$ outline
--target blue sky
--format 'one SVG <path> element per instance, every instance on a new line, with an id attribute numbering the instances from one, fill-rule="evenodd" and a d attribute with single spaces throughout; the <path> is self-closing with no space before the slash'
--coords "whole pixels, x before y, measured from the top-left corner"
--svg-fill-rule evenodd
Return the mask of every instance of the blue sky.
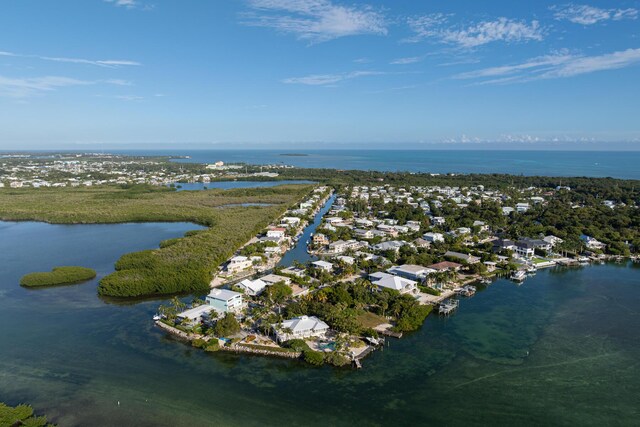
<path id="1" fill-rule="evenodd" d="M 584 3 L 505 1 L 430 1 L 396 0 L 357 2 L 330 0 L 2 0 L 0 10 L 0 149 L 65 148 L 113 145 L 136 147 L 148 145 L 201 146 L 216 148 L 270 147 L 348 148 L 353 146 L 415 148 L 435 143 L 474 144 L 489 141 L 510 144 L 575 141 L 624 142 L 640 149 L 640 1 L 592 1 Z"/>

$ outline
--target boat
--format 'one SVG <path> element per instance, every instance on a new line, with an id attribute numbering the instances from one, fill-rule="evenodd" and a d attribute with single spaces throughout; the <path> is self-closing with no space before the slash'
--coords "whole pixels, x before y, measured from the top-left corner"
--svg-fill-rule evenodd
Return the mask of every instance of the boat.
<path id="1" fill-rule="evenodd" d="M 492 280 L 488 277 L 484 277 L 486 278 L 482 278 L 480 281 L 481 284 L 488 285 L 492 283 Z"/>
<path id="2" fill-rule="evenodd" d="M 153 320 L 156 321 L 158 321 L 162 319 L 162 316 L 158 314 L 156 314 L 153 316 Z"/>
<path id="3" fill-rule="evenodd" d="M 523 270 L 518 270 L 514 272 L 513 272 L 510 278 L 515 281 L 520 282 L 522 282 L 526 277 L 526 272 Z"/>

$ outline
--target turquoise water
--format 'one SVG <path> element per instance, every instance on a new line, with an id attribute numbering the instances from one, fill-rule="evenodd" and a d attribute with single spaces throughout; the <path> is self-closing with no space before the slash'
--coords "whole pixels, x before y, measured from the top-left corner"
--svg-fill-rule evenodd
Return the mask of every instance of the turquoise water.
<path id="1" fill-rule="evenodd" d="M 366 359 L 362 370 L 315 368 L 290 360 L 205 353 L 174 341 L 153 327 L 151 318 L 161 300 L 116 304 L 96 297 L 96 281 L 74 286 L 32 290 L 17 285 L 21 274 L 62 264 L 77 264 L 95 268 L 101 276 L 108 273 L 121 253 L 157 246 L 159 240 L 178 236 L 195 226 L 188 224 L 143 224 L 63 226 L 33 223 L 0 223 L 0 400 L 11 404 L 29 402 L 62 426 L 349 425 L 594 425 L 634 425 L 638 420 L 640 386 L 640 270 L 638 265 L 602 265 L 579 269 L 542 271 L 519 286 L 501 279 L 461 302 L 458 312 L 449 318 L 429 317 L 421 329 L 398 340 L 389 340 L 389 346 Z"/>
<path id="2" fill-rule="evenodd" d="M 612 177 L 630 179 L 640 179 L 640 151 L 527 151 L 505 150 L 403 150 L 400 143 L 397 150 L 295 150 L 307 156 L 281 156 L 289 150 L 172 150 L 122 151 L 126 154 L 151 155 L 188 155 L 192 158 L 178 161 L 187 162 L 208 163 L 220 160 L 227 162 L 243 162 L 251 164 L 284 164 L 310 168 L 350 169 L 386 171 L 400 171 L 442 173 L 504 173 L 520 175 Z"/>

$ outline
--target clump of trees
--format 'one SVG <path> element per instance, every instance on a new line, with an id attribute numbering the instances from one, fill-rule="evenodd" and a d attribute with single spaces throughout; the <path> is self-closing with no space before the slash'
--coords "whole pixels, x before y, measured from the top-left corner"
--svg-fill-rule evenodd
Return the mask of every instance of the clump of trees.
<path id="1" fill-rule="evenodd" d="M 72 284 L 78 283 L 92 279 L 96 277 L 96 271 L 89 268 L 73 266 L 54 267 L 51 272 L 38 272 L 30 273 L 22 277 L 20 281 L 20 286 L 31 287 L 50 286 Z"/>

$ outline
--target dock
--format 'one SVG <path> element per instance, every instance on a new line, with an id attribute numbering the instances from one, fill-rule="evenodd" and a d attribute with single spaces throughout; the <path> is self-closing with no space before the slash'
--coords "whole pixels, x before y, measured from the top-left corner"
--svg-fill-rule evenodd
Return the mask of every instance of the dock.
<path id="1" fill-rule="evenodd" d="M 454 299 L 450 300 L 447 300 L 440 303 L 438 307 L 438 314 L 447 316 L 454 312 L 458 307 L 459 305 L 459 301 Z"/>

